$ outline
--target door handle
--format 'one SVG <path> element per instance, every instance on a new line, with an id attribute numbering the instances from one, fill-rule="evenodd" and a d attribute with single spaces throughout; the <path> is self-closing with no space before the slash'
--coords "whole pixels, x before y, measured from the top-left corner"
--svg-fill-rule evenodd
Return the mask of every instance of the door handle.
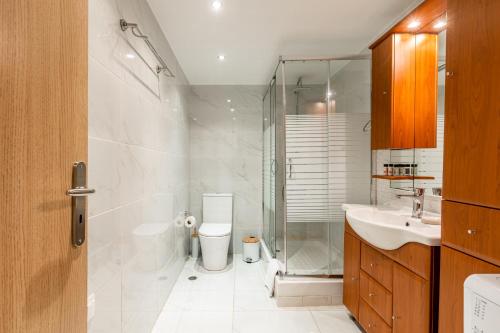
<path id="1" fill-rule="evenodd" d="M 86 196 L 95 193 L 95 189 L 91 189 L 87 188 L 87 175 L 85 162 L 74 162 L 73 167 L 72 184 L 73 188 L 67 190 L 66 194 L 71 197 L 72 203 L 72 244 L 76 247 L 83 245 L 85 241 L 86 209 Z"/>

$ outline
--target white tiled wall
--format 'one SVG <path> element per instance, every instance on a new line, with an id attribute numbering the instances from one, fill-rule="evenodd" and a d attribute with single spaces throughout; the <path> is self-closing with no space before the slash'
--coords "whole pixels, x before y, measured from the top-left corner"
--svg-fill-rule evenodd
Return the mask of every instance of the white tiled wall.
<path id="1" fill-rule="evenodd" d="M 197 219 L 201 221 L 202 213 L 202 193 L 211 192 L 230 192 L 234 194 L 233 231 L 234 253 L 241 253 L 241 240 L 243 236 L 250 235 L 260 236 L 262 232 L 262 175 L 261 171 L 262 163 L 262 98 L 266 87 L 256 86 L 192 86 L 192 95 L 189 99 L 189 106 L 191 117 L 190 135 L 191 149 L 191 211 Z M 230 112 L 230 108 L 235 108 L 234 112 Z M 231 99 L 231 103 L 227 103 L 227 99 Z"/>
<path id="2" fill-rule="evenodd" d="M 95 296 L 96 308 L 95 316 L 89 323 L 89 332 L 150 332 L 185 261 L 188 238 L 184 229 L 175 227 L 174 219 L 179 212 L 189 208 L 189 123 L 186 104 L 187 82 L 165 38 L 145 1 L 121 0 L 89 0 L 89 185 L 97 189 L 97 193 L 89 199 L 89 224 L 88 228 L 89 274 L 88 294 Z M 154 67 L 154 59 L 143 42 L 121 31 L 118 24 L 120 18 L 138 23 L 145 34 L 149 35 L 153 43 L 176 75 L 175 79 L 157 78 L 140 59 L 139 54 Z"/>

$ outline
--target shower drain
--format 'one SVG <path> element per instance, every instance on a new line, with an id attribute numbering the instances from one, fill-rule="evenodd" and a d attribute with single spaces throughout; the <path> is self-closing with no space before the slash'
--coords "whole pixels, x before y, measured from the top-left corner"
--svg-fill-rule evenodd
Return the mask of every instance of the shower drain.
<path id="1" fill-rule="evenodd" d="M 189 276 L 188 279 L 189 280 L 193 281 L 197 279 L 197 276 Z"/>

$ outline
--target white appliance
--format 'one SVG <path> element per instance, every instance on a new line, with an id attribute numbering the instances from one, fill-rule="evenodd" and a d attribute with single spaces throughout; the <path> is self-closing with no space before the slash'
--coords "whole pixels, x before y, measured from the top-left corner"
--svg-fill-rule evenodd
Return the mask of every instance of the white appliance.
<path id="1" fill-rule="evenodd" d="M 201 245 L 203 265 L 207 270 L 214 271 L 223 270 L 227 265 L 228 250 L 231 236 L 233 207 L 233 195 L 229 193 L 220 194 L 216 193 L 205 193 L 203 196 L 203 205 L 202 210 L 203 218 L 203 222 L 198 232 Z"/>
<path id="2" fill-rule="evenodd" d="M 500 332 L 500 274 L 475 274 L 469 276 L 464 283 L 464 333 L 496 333 Z"/>

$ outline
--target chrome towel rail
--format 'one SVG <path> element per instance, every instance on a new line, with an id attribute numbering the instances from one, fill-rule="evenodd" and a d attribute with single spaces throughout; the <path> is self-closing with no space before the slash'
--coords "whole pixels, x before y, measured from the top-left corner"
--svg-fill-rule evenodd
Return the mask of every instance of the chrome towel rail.
<path id="1" fill-rule="evenodd" d="M 121 30 L 125 32 L 129 27 L 132 33 L 135 37 L 143 39 L 146 44 L 149 48 L 158 61 L 160 65 L 156 65 L 156 73 L 159 74 L 164 72 L 167 77 L 176 77 L 171 70 L 170 70 L 165 62 L 159 54 L 155 48 L 149 40 L 148 36 L 143 34 L 137 24 L 128 22 L 124 19 L 120 19 L 120 26 Z"/>

